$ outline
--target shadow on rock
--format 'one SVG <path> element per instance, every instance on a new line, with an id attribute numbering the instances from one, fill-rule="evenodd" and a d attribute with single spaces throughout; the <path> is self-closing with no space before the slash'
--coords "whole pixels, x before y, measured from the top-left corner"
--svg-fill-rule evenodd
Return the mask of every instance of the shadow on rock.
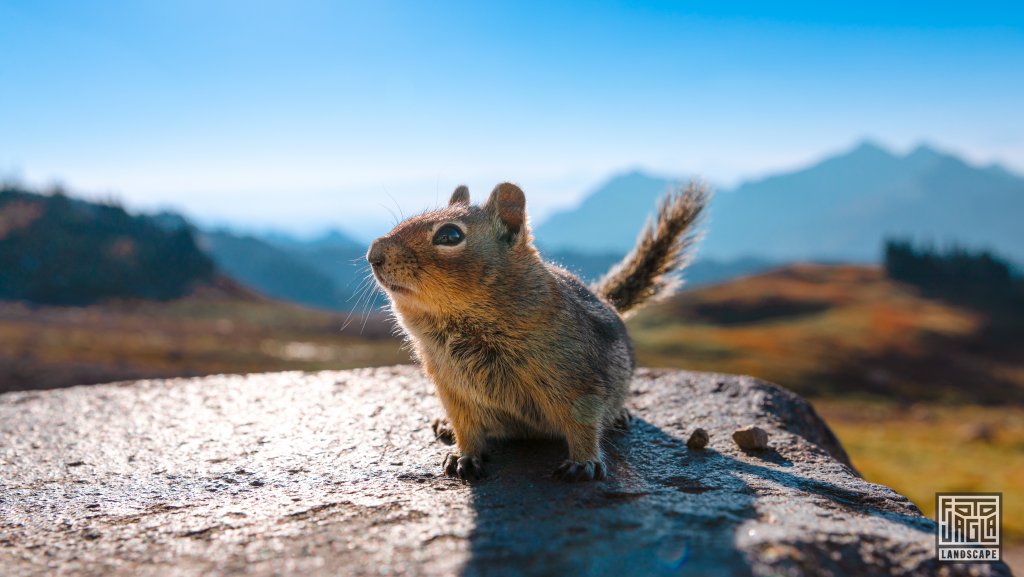
<path id="1" fill-rule="evenodd" d="M 740 547 L 749 522 L 775 523 L 781 533 L 772 539 L 772 546 L 789 548 L 775 553 L 783 566 L 787 550 L 810 569 L 828 562 L 841 570 L 843 559 L 833 559 L 827 543 L 816 543 L 803 524 L 815 524 L 818 516 L 875 516 L 930 536 L 933 522 L 884 497 L 793 473 L 793 464 L 778 452 L 750 453 L 756 464 L 710 449 L 692 452 L 685 443 L 644 420 L 634 419 L 630 433 L 613 438 L 605 447 L 611 478 L 606 482 L 566 484 L 551 478 L 551 472 L 565 456 L 565 444 L 554 441 L 508 442 L 494 447 L 488 480 L 472 486 L 476 526 L 470 538 L 471 556 L 463 575 L 674 575 L 678 574 L 743 575 L 762 572 L 759 564 L 765 551 L 756 540 L 750 550 Z M 795 502 L 810 500 L 814 506 L 796 506 L 787 519 L 766 519 L 768 507 L 761 507 L 761 501 L 775 497 Z M 850 473 L 851 482 L 874 487 Z M 850 559 L 856 569 L 861 559 Z M 851 555 L 837 547 L 841 555 Z"/>

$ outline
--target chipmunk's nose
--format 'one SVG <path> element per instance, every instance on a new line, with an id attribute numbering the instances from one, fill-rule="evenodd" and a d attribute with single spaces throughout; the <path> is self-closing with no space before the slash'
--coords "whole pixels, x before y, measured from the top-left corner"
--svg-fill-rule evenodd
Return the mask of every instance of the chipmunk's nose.
<path id="1" fill-rule="evenodd" d="M 386 259 L 385 256 L 385 246 L 381 239 L 376 239 L 371 245 L 366 258 L 370 265 L 375 269 L 377 269 L 384 265 Z"/>

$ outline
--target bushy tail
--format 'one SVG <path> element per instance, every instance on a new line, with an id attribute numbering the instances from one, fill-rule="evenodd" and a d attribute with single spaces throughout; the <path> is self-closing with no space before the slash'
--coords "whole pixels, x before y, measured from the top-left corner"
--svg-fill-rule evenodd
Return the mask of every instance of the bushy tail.
<path id="1" fill-rule="evenodd" d="M 701 238 L 696 229 L 710 197 L 710 191 L 701 184 L 692 182 L 683 189 L 671 190 L 660 203 L 655 221 L 648 221 L 633 251 L 607 273 L 594 287 L 595 292 L 605 298 L 623 315 L 651 301 L 670 295 L 680 283 L 671 273 L 682 269 L 688 264 L 692 256 L 692 250 Z"/>

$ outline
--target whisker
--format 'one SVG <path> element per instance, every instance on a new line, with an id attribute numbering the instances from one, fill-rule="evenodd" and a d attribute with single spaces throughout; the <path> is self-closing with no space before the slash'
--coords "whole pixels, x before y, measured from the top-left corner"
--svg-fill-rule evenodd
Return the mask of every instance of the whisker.
<path id="1" fill-rule="evenodd" d="M 385 189 L 385 195 L 386 193 L 395 205 L 398 210 L 400 215 L 402 216 L 402 220 L 404 221 L 405 219 L 404 214 L 399 204 L 395 198 Z"/>
<path id="2" fill-rule="evenodd" d="M 393 219 L 392 227 L 396 226 L 400 222 L 397 216 L 393 210 L 389 207 L 383 203 L 379 203 L 380 206 L 389 212 Z"/>
<path id="3" fill-rule="evenodd" d="M 366 284 L 375 278 L 371 275 L 362 272 L 361 277 L 357 277 L 351 281 L 349 283 L 346 287 L 347 288 L 351 287 L 352 283 L 356 282 L 358 279 L 358 284 L 355 290 L 357 292 L 363 288 Z"/>
<path id="4" fill-rule="evenodd" d="M 369 281 L 373 281 L 373 277 L 371 276 L 363 279 L 359 289 L 352 294 L 346 302 L 351 301 L 352 297 L 357 299 L 349 311 L 345 321 L 341 329 L 342 332 L 348 327 L 352 320 L 353 315 L 359 310 L 360 304 L 371 285 L 366 283 Z"/>
<path id="5" fill-rule="evenodd" d="M 354 279 L 350 281 L 346 288 L 350 287 L 358 278 L 359 282 L 359 288 L 365 283 L 374 280 L 373 274 L 367 270 L 358 271 L 361 278 L 358 276 Z"/>
<path id="6" fill-rule="evenodd" d="M 357 311 L 362 307 L 358 304 L 353 307 L 350 311 L 342 330 L 348 327 L 354 319 L 354 318 L 358 318 Z M 365 295 L 361 296 L 358 302 L 362 301 Z"/>
<path id="7" fill-rule="evenodd" d="M 361 329 L 360 330 L 360 335 L 362 335 L 364 330 L 372 311 L 370 310 L 373 302 L 373 298 L 376 297 L 377 293 L 380 289 L 378 285 L 374 285 L 374 287 L 370 294 L 370 297 L 367 301 L 367 308 L 366 312 Z"/>
<path id="8" fill-rule="evenodd" d="M 362 296 L 365 291 L 369 290 L 369 285 L 361 284 L 346 301 L 347 302 L 351 301 L 354 298 L 358 297 L 356 301 L 353 306 L 357 307 L 362 298 Z"/>

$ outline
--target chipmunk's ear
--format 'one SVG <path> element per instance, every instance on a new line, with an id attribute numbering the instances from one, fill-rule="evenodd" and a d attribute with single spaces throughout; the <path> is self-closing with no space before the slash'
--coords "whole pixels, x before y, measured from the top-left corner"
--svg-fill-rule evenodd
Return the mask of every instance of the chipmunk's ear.
<path id="1" fill-rule="evenodd" d="M 507 240 L 512 242 L 525 226 L 526 221 L 525 196 L 522 190 L 516 185 L 505 181 L 495 187 L 484 207 L 488 211 L 492 213 L 505 229 Z"/>
<path id="2" fill-rule="evenodd" d="M 464 185 L 459 185 L 453 192 L 449 202 L 449 206 L 460 205 L 468 206 L 470 203 L 470 196 L 468 187 Z"/>

